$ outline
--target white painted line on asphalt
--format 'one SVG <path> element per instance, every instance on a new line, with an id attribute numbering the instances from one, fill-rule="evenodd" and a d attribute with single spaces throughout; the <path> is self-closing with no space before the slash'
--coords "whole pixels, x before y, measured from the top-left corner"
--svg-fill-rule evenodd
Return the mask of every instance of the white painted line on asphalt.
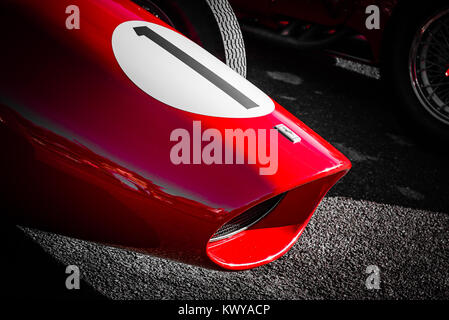
<path id="1" fill-rule="evenodd" d="M 267 71 L 268 76 L 273 79 L 276 80 L 280 81 L 293 85 L 299 85 L 303 83 L 303 80 L 298 76 L 290 73 L 273 71 Z"/>
<path id="2" fill-rule="evenodd" d="M 376 79 L 380 79 L 381 77 L 379 68 L 353 61 L 344 59 L 339 57 L 335 57 L 336 63 L 334 64 L 338 67 L 354 72 L 364 75 L 368 77 Z"/>
<path id="3" fill-rule="evenodd" d="M 346 144 L 340 143 L 333 143 L 333 145 L 349 158 L 352 161 L 356 162 L 373 161 L 377 161 L 380 159 L 379 158 L 372 156 L 364 154 L 363 153 L 358 151 L 351 147 L 344 145 Z"/>

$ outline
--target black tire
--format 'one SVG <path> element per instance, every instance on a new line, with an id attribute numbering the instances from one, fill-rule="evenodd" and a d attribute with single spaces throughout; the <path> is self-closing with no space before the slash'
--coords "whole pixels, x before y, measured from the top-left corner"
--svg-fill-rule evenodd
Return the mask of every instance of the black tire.
<path id="1" fill-rule="evenodd" d="M 133 0 L 135 3 L 149 11 L 179 31 L 204 48 L 219 59 L 226 63 L 232 69 L 244 77 L 246 77 L 246 58 L 244 42 L 240 27 L 232 8 L 227 0 Z"/>
<path id="2" fill-rule="evenodd" d="M 391 35 L 389 48 L 386 53 L 384 70 L 384 74 L 391 91 L 396 97 L 399 103 L 400 107 L 397 111 L 401 122 L 420 140 L 428 142 L 429 136 L 436 141 L 449 141 L 449 123 L 445 121 L 443 117 L 438 118 L 432 110 L 430 105 L 425 97 L 426 91 L 423 95 L 424 86 L 420 85 L 416 75 L 422 71 L 416 72 L 416 61 L 422 61 L 421 55 L 417 54 L 418 50 L 419 38 L 424 43 L 424 38 L 417 37 L 422 33 L 423 27 L 430 25 L 435 17 L 449 9 L 447 2 L 445 1 L 430 1 L 426 3 L 413 4 L 402 10 L 395 21 Z M 449 52 L 448 50 L 446 63 L 449 65 Z M 444 70 L 442 74 L 443 81 L 449 81 L 449 79 L 444 79 Z M 444 107 L 444 98 L 442 110 L 446 110 Z M 446 68 L 443 63 L 441 69 Z"/>

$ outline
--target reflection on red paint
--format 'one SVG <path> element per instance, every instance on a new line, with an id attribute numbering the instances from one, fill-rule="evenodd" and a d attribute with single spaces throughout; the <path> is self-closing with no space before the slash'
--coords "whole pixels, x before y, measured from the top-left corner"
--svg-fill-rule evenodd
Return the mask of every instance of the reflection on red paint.
<path id="1" fill-rule="evenodd" d="M 125 21 L 142 20 L 162 25 L 161 21 L 129 0 L 78 0 L 77 4 L 82 10 L 82 27 L 75 32 L 63 28 L 65 9 L 72 0 L 47 0 L 45 6 L 31 0 L 0 1 L 0 10 L 7 13 L 1 21 L 7 26 L 14 25 L 14 33 L 5 32 L 2 40 L 8 44 L 8 50 L 1 50 L 0 84 L 1 90 L 0 116 L 4 123 L 0 125 L 0 163 L 2 170 L 2 199 L 15 209 L 10 212 L 16 223 L 73 237 L 137 250 L 146 253 L 207 267 L 239 270 L 258 266 L 274 260 L 286 252 L 296 240 L 325 192 L 350 169 L 351 164 L 344 156 L 274 101 L 275 109 L 271 114 L 251 120 L 202 116 L 169 107 L 143 92 L 130 81 L 117 64 L 111 45 L 111 37 L 116 27 Z M 293 144 L 287 139 L 279 138 L 279 168 L 274 176 L 262 176 L 251 166 L 194 165 L 177 167 L 170 160 L 170 134 L 174 128 L 188 128 L 199 119 L 204 127 L 217 129 L 223 133 L 225 129 L 273 128 L 281 122 L 301 137 L 301 143 Z M 259 203 L 286 192 L 286 197 L 273 213 L 236 237 L 208 246 L 209 240 L 222 225 Z M 27 34 L 27 41 L 23 41 L 17 34 Z"/>

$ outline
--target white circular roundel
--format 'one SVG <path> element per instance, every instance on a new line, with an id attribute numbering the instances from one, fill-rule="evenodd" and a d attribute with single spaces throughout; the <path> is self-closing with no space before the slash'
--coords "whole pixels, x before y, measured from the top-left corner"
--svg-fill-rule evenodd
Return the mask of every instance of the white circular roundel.
<path id="1" fill-rule="evenodd" d="M 114 54 L 120 66 L 132 82 L 150 96 L 172 107 L 193 113 L 210 116 L 230 118 L 247 118 L 264 116 L 274 111 L 274 103 L 268 96 L 215 57 L 199 46 L 184 36 L 168 28 L 156 24 L 143 21 L 129 21 L 121 24 L 114 30 L 112 37 L 112 46 Z"/>

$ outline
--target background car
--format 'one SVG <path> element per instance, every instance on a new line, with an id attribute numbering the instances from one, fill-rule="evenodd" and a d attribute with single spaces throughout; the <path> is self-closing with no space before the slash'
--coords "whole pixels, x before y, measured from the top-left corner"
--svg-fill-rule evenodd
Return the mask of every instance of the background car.
<path id="1" fill-rule="evenodd" d="M 264 0 L 260 1 L 230 0 L 244 26 L 244 30 L 254 34 L 276 40 L 300 49 L 321 48 L 331 49 L 332 53 L 379 66 L 386 81 L 387 87 L 399 102 L 399 114 L 404 123 L 409 125 L 415 133 L 431 133 L 436 138 L 449 138 L 449 6 L 447 1 L 421 1 L 389 0 L 367 1 L 341 0 Z M 372 13 L 367 7 L 375 4 L 379 9 L 379 20 L 380 24 L 378 29 L 368 29 L 366 21 Z M 350 38 L 359 44 L 348 50 L 339 45 Z"/>

